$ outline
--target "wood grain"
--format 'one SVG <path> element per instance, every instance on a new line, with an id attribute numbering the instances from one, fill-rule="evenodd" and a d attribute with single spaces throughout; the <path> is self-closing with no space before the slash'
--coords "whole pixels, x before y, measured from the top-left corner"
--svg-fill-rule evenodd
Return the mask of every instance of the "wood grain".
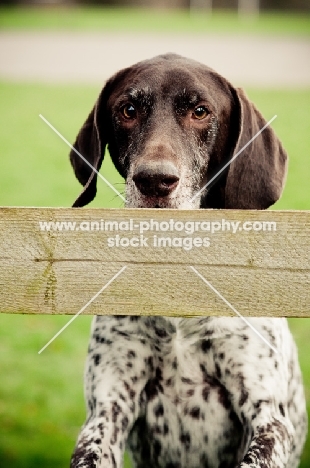
<path id="1" fill-rule="evenodd" d="M 288 316 L 303 317 L 310 316 L 310 211 L 190 210 L 120 209 L 14 208 L 0 208 L 0 312 L 44 314 L 75 314 L 125 265 L 125 271 L 82 313 L 89 314 L 120 314 L 181 316 L 208 315 L 236 315 L 191 269 L 193 265 L 241 314 L 249 316 Z M 40 230 L 40 222 L 75 223 L 68 231 L 62 224 L 62 230 Z M 263 222 L 276 223 L 276 230 L 263 230 Z M 118 241 L 124 244 L 132 242 L 140 246 L 108 246 Z M 237 232 L 232 232 L 232 223 L 239 223 L 234 225 Z M 114 226 L 114 230 L 102 229 Z M 211 232 L 208 228 L 219 229 Z"/>

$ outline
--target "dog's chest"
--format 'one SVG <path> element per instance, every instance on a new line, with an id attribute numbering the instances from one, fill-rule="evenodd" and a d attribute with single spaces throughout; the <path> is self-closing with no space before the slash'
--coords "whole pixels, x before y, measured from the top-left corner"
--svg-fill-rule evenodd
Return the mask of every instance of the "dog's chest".
<path id="1" fill-rule="evenodd" d="M 201 349 L 201 339 L 196 327 L 191 334 L 191 329 L 182 327 L 178 321 L 168 321 L 165 328 L 160 320 L 154 319 L 146 333 L 149 340 L 152 340 L 154 353 L 151 362 L 153 377 L 148 381 L 142 396 L 143 401 L 139 417 L 130 435 L 128 443 L 137 467 L 190 467 L 218 467 L 223 462 L 227 468 L 235 466 L 240 459 L 239 451 L 242 444 L 242 430 L 240 422 L 232 410 L 227 391 L 215 377 L 214 363 L 212 357 L 208 359 Z"/>

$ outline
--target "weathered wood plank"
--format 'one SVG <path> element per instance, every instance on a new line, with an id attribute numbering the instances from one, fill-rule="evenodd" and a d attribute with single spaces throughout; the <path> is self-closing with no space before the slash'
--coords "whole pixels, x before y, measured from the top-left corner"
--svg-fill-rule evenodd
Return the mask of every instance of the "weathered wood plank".
<path id="1" fill-rule="evenodd" d="M 192 264 L 242 315 L 261 316 L 310 316 L 310 212 L 295 211 L 171 210 L 120 209 L 0 208 L 0 312 L 21 313 L 75 314 L 126 264 L 126 270 L 82 313 L 99 314 L 210 315 L 234 315 L 233 311 L 189 268 Z M 40 222 L 76 223 L 58 230 L 40 230 Z M 132 241 L 140 246 L 116 246 L 117 242 L 126 244 Z"/>

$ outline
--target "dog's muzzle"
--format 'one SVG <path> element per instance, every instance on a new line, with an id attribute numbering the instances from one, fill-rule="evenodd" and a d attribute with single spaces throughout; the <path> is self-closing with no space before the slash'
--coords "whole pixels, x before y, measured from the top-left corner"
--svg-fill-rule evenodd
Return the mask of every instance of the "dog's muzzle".
<path id="1" fill-rule="evenodd" d="M 166 161 L 152 161 L 142 162 L 136 166 L 133 176 L 133 181 L 140 192 L 144 195 L 150 197 L 165 197 L 171 194 L 175 190 L 179 183 L 180 177 L 178 170 L 172 162 Z"/>

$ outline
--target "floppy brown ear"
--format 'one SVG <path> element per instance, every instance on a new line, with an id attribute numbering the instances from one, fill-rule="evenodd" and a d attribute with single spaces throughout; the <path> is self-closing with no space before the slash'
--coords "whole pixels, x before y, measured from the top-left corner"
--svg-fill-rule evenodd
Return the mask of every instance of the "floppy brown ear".
<path id="1" fill-rule="evenodd" d="M 106 110 L 105 87 L 99 97 L 93 109 L 79 132 L 74 145 L 75 151 L 71 149 L 70 156 L 70 160 L 77 178 L 84 187 L 84 189 L 74 203 L 72 207 L 81 207 L 91 202 L 95 197 L 96 193 L 97 173 L 101 166 L 104 157 L 105 147 L 107 143 L 107 138 L 103 132 L 104 128 L 107 135 L 108 130 L 106 127 Z M 97 124 L 100 120 L 100 125 Z"/>
<path id="2" fill-rule="evenodd" d="M 277 201 L 280 197 L 284 186 L 287 169 L 287 155 L 271 127 L 269 125 L 229 166 L 225 189 L 225 208 L 244 209 L 266 209 Z M 236 146 L 234 151 L 234 155 L 243 148 L 266 123 L 266 122 L 254 105 L 249 101 L 243 90 L 237 88 L 236 92 L 240 107 L 239 118 L 239 134 Z"/>

